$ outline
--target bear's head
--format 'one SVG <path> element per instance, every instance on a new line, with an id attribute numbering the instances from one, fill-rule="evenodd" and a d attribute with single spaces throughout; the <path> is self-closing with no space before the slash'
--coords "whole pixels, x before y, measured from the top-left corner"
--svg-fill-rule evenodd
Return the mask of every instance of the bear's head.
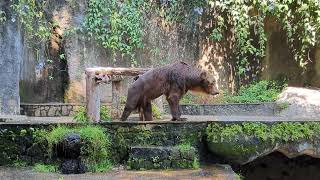
<path id="1" fill-rule="evenodd" d="M 208 75 L 208 73 L 204 71 L 203 72 L 202 71 L 200 75 L 201 81 L 201 90 L 205 93 L 212 95 L 216 95 L 220 93 L 219 92 L 216 86 L 216 82 L 213 76 Z"/>

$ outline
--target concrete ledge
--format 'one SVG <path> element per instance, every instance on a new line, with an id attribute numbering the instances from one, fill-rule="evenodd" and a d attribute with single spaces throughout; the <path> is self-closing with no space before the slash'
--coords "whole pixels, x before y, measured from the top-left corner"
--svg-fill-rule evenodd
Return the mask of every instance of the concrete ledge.
<path id="1" fill-rule="evenodd" d="M 256 103 L 252 104 L 225 104 L 203 105 L 180 105 L 182 115 L 205 115 L 226 116 L 230 116 L 234 115 L 241 116 L 273 116 L 277 114 L 277 107 L 275 103 Z M 33 116 L 38 117 L 51 117 L 72 116 L 78 107 L 85 106 L 85 104 L 63 103 L 36 104 L 28 104 L 22 103 L 20 107 L 21 107 L 21 115 Z M 164 106 L 165 113 L 170 114 L 170 111 L 168 105 Z M 111 104 L 102 104 L 106 106 L 111 107 Z"/>

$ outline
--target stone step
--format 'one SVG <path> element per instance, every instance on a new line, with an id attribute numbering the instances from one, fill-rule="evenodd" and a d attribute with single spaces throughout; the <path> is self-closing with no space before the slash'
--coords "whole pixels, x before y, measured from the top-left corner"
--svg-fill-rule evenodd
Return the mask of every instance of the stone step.
<path id="1" fill-rule="evenodd" d="M 197 150 L 193 146 L 187 145 L 179 145 L 177 146 L 134 146 L 130 148 L 129 155 L 129 159 L 127 164 L 129 169 L 143 170 L 156 169 L 179 169 L 192 168 L 196 169 L 199 168 L 199 155 Z"/>

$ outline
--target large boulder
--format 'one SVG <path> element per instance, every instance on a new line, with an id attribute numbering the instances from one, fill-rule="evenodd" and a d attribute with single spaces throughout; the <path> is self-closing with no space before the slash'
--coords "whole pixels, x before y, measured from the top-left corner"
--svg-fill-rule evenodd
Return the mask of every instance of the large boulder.
<path id="1" fill-rule="evenodd" d="M 80 155 L 81 149 L 80 151 L 81 145 L 81 138 L 79 134 L 75 133 L 69 133 L 64 136 L 64 137 L 58 144 L 57 149 L 57 153 L 58 157 L 62 158 L 71 159 L 77 159 Z"/>
<path id="2" fill-rule="evenodd" d="M 320 89 L 298 88 L 300 87 L 287 87 L 278 97 L 276 102 L 280 108 L 280 113 L 279 111 L 280 116 L 299 118 L 319 118 L 320 116 Z"/>

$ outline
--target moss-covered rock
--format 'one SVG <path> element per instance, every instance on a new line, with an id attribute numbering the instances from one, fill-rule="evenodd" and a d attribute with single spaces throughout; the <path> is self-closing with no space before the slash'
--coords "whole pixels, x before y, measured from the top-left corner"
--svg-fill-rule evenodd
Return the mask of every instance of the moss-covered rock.
<path id="1" fill-rule="evenodd" d="M 163 147 L 159 146 L 155 147 L 154 146 L 136 147 L 132 147 L 129 154 L 129 159 L 127 164 L 130 169 L 142 170 L 147 169 L 170 169 L 193 168 L 199 168 L 199 156 L 195 148 L 189 145 L 183 147 L 183 150 L 180 146 L 170 147 Z"/>
<path id="2" fill-rule="evenodd" d="M 320 139 L 320 123 L 316 122 L 307 122 L 303 123 L 295 122 L 266 123 L 252 122 L 237 122 L 229 124 L 223 124 L 213 123 L 208 126 L 206 131 L 208 147 L 211 152 L 224 157 L 236 163 L 243 164 L 247 163 L 259 157 L 270 153 L 274 151 L 278 151 L 282 152 L 289 157 L 293 157 L 305 154 L 320 158 L 320 146 L 318 146 Z"/>

